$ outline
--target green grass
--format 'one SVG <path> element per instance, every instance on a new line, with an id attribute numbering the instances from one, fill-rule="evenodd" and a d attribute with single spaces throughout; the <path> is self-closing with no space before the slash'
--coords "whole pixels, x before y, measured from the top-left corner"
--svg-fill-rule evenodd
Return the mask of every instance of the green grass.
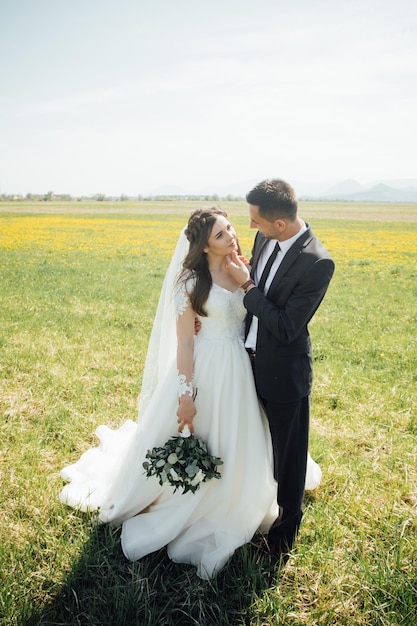
<path id="1" fill-rule="evenodd" d="M 143 363 L 161 282 L 169 259 L 165 250 L 151 242 L 146 254 L 126 250 L 116 238 L 111 254 L 99 248 L 61 250 L 36 244 L 0 249 L 0 408 L 1 414 L 0 623 L 7 625 L 83 625 L 106 626 L 202 625 L 409 626 L 417 621 L 417 392 L 417 247 L 408 248 L 391 262 L 367 251 L 350 257 L 346 252 L 358 238 L 369 242 L 378 220 L 377 208 L 367 205 L 349 222 L 344 205 L 325 218 L 319 205 L 306 206 L 304 213 L 319 236 L 331 243 L 337 269 L 328 294 L 311 327 L 315 359 L 315 380 L 312 405 L 311 452 L 324 471 L 321 487 L 306 496 L 304 521 L 296 548 L 285 567 L 272 572 L 256 558 L 260 537 L 237 552 L 223 572 L 211 582 L 199 581 L 192 568 L 171 563 L 163 550 L 136 563 L 127 562 L 120 551 L 120 530 L 94 524 L 94 519 L 59 504 L 59 470 L 95 443 L 94 430 L 101 423 L 116 426 L 136 415 Z M 404 232 L 404 240 L 417 241 L 416 210 L 390 207 L 394 222 L 377 224 L 393 237 Z M 130 206 L 132 225 L 151 214 L 156 229 L 174 243 L 174 233 L 183 216 L 147 212 Z M 240 207 L 228 207 L 240 231 L 247 227 L 247 216 Z M 16 219 L 26 207 L 1 207 L 0 220 Z M 111 214 L 97 213 L 114 224 L 125 212 L 113 207 Z M 69 216 L 72 207 L 61 207 L 56 213 Z M 83 240 L 94 239 L 94 231 L 82 234 Z M 378 217 L 386 217 L 389 207 L 383 206 Z M 179 210 L 185 217 L 191 208 L 187 205 Z"/>
<path id="2" fill-rule="evenodd" d="M 183 214 L 189 214 L 193 209 L 215 204 L 213 201 L 155 201 L 118 202 L 113 201 L 99 202 L 95 201 L 67 202 L 33 202 L 29 201 L 19 202 L 0 202 L 0 212 L 14 214 L 69 214 L 76 215 L 82 214 L 105 215 L 113 214 L 122 215 L 152 214 L 156 215 Z M 300 202 L 300 208 L 303 215 L 310 218 L 322 218 L 391 221 L 416 222 L 417 204 L 370 203 L 342 202 Z M 217 202 L 231 215 L 238 215 L 247 216 L 247 203 L 243 200 Z"/>

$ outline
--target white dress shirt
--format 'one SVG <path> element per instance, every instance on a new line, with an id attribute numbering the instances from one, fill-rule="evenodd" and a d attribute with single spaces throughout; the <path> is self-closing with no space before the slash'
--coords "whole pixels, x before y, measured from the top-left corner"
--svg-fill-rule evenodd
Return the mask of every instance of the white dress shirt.
<path id="1" fill-rule="evenodd" d="M 308 229 L 304 221 L 303 224 L 299 231 L 292 237 L 279 243 L 280 247 L 276 258 L 273 263 L 264 287 L 264 294 L 266 295 L 274 277 L 285 255 L 298 238 Z M 264 269 L 271 254 L 277 242 L 275 239 L 271 239 L 265 246 L 258 261 L 254 277 L 255 284 L 258 285 Z M 250 328 L 245 343 L 245 347 L 256 350 L 256 345 L 258 325 L 258 318 L 253 316 Z"/>

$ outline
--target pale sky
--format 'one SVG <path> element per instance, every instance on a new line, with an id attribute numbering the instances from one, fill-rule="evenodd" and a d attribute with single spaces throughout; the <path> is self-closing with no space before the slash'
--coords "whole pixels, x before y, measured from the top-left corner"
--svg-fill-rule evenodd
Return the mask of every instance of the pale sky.
<path id="1" fill-rule="evenodd" d="M 0 193 L 47 193 L 131 195 L 151 193 L 163 185 L 176 185 L 189 193 L 216 192 L 231 183 L 277 176 L 290 181 L 336 181 L 352 178 L 364 183 L 388 179 L 417 178 L 417 0 L 129 0 L 0 0 Z"/>

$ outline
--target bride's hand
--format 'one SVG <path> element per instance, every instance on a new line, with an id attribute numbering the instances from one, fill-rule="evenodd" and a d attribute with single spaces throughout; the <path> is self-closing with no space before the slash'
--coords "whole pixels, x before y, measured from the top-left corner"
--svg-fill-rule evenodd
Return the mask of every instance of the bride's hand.
<path id="1" fill-rule="evenodd" d="M 194 432 L 193 419 L 197 413 L 194 402 L 192 398 L 189 394 L 185 394 L 180 397 L 179 406 L 177 412 L 178 431 L 182 432 L 185 426 L 187 424 L 192 435 Z"/>

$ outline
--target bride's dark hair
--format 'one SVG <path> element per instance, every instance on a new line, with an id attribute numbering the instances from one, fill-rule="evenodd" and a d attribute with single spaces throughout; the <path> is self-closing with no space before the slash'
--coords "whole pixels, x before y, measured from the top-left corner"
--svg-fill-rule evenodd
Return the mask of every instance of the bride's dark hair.
<path id="1" fill-rule="evenodd" d="M 193 212 L 189 219 L 185 234 L 189 243 L 189 251 L 183 262 L 182 271 L 179 280 L 186 280 L 191 276 L 195 278 L 195 285 L 189 295 L 191 304 L 196 314 L 206 317 L 207 315 L 204 306 L 208 298 L 212 284 L 212 280 L 208 265 L 207 256 L 203 249 L 206 247 L 214 225 L 219 216 L 223 216 L 227 218 L 227 213 L 217 206 L 213 206 L 205 209 L 199 209 Z M 238 244 L 238 254 L 241 253 L 239 242 Z"/>

